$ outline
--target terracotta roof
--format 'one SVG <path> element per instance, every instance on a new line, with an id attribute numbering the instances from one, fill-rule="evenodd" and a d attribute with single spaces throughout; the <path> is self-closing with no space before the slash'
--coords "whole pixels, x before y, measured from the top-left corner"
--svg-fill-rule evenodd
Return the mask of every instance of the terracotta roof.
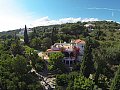
<path id="1" fill-rule="evenodd" d="M 75 42 L 73 43 L 81 43 L 85 44 L 85 41 L 78 39 L 73 41 Z"/>
<path id="2" fill-rule="evenodd" d="M 60 52 L 60 50 L 57 50 L 47 49 L 46 53 L 47 52 Z"/>
<path id="3" fill-rule="evenodd" d="M 47 49 L 47 53 L 49 51 L 53 51 L 51 49 Z"/>

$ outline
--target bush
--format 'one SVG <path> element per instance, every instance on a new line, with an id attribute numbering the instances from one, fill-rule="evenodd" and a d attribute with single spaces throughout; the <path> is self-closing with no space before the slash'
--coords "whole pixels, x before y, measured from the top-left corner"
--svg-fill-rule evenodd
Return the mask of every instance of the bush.
<path id="1" fill-rule="evenodd" d="M 94 82 L 88 78 L 88 79 L 83 76 L 78 76 L 80 77 L 75 78 L 74 83 L 74 90 L 93 90 L 94 84 Z"/>
<path id="2" fill-rule="evenodd" d="M 56 78 L 56 82 L 58 86 L 67 86 L 68 82 L 67 74 L 63 74 L 61 75 L 57 75 Z"/>

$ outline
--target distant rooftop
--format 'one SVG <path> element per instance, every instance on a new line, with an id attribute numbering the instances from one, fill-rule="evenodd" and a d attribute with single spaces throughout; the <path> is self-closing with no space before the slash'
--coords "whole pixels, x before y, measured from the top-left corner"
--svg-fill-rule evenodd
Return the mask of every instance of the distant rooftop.
<path id="1" fill-rule="evenodd" d="M 88 27 L 94 27 L 96 25 L 92 24 L 88 23 L 90 24 L 86 24 L 83 26 Z"/>

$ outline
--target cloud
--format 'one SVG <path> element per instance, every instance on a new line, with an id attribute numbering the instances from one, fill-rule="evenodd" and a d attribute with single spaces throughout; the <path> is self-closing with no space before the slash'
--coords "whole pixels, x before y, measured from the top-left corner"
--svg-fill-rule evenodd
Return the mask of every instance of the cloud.
<path id="1" fill-rule="evenodd" d="M 85 18 L 81 20 L 83 21 L 82 22 L 94 21 L 99 21 L 99 19 L 97 18 Z"/>
<path id="2" fill-rule="evenodd" d="M 97 10 L 107 10 L 112 11 L 116 11 L 120 12 L 120 9 L 116 9 L 108 8 L 99 8 L 96 7 L 92 8 L 88 8 L 86 9 Z"/>
<path id="3" fill-rule="evenodd" d="M 112 17 L 114 17 L 114 12 L 112 12 Z"/>
<path id="4" fill-rule="evenodd" d="M 22 7 L 18 5 L 16 1 L 17 0 L 0 0 L 0 32 L 3 31 L 11 30 L 18 29 L 24 27 L 24 25 L 29 23 L 31 19 L 29 18 L 32 18 L 28 16 L 32 16 L 32 15 L 25 13 L 27 12 L 23 10 L 25 9 L 20 8 Z"/>
<path id="5" fill-rule="evenodd" d="M 20 17 L 4 16 L 1 16 L 0 19 L 0 31 L 4 31 L 17 29 L 25 27 L 23 26 L 28 23 L 27 21 Z"/>
<path id="6" fill-rule="evenodd" d="M 58 24 L 71 23 L 75 23 L 79 21 L 84 22 L 93 21 L 97 21 L 100 19 L 94 18 L 83 18 L 85 19 L 79 18 L 71 18 L 73 17 L 68 18 L 64 18 L 56 20 L 52 20 L 47 16 L 36 20 L 32 22 L 31 27 L 39 26 L 43 26 L 54 25 Z"/>
<path id="7" fill-rule="evenodd" d="M 25 24 L 29 25 L 31 21 L 30 22 L 29 18 L 25 17 L 14 16 L 4 15 L 5 16 L 0 16 L 0 33 L 1 31 L 5 31 L 12 30 L 22 28 L 26 25 Z"/>
<path id="8" fill-rule="evenodd" d="M 114 12 L 120 12 L 120 9 L 116 9 L 108 8 L 99 8 L 96 7 L 92 8 L 88 8 L 86 9 L 95 10 L 104 10 L 111 11 L 111 16 L 114 17 Z"/>
<path id="9" fill-rule="evenodd" d="M 13 16 L 7 16 L 9 15 L 5 16 L 0 16 L 0 31 L 14 30 L 15 29 L 24 28 L 25 23 L 27 26 L 28 27 L 30 28 L 38 26 L 43 26 L 54 25 L 58 24 L 71 23 L 75 23 L 79 21 L 84 22 L 93 21 L 97 21 L 100 19 L 94 18 L 83 18 L 85 19 L 79 18 L 71 18 L 73 17 L 68 18 L 64 18 L 56 20 L 53 20 L 48 17 L 49 16 L 44 17 L 34 20 L 31 19 L 33 18 L 28 18 L 30 19 L 23 17 L 25 18 L 21 17 L 15 16 L 17 17 Z"/>
<path id="10" fill-rule="evenodd" d="M 24 28 L 25 23 L 27 26 L 28 27 L 42 26 L 53 25 L 57 24 L 70 23 L 74 23 L 80 21 L 82 22 L 85 21 L 83 22 L 88 21 L 96 21 L 99 19 L 95 18 L 83 18 L 85 19 L 79 18 L 75 18 L 71 17 L 67 18 L 63 18 L 56 20 L 50 19 L 48 16 L 36 19 L 35 20 L 36 16 L 35 18 L 35 12 L 29 12 L 25 10 L 26 9 L 22 7 L 17 1 L 18 0 L 0 0 L 0 32 L 3 31 L 12 30 L 22 28 Z"/>

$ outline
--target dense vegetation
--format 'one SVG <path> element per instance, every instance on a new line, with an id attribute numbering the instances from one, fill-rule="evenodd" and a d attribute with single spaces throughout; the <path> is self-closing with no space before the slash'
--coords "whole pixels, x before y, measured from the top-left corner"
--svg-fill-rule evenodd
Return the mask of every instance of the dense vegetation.
<path id="1" fill-rule="evenodd" d="M 20 39 L 10 38 L 6 38 L 6 40 L 1 40 L 0 45 L 0 89 L 3 90 L 31 90 L 35 89 L 36 90 L 42 90 L 43 88 L 40 84 L 38 77 L 35 73 L 36 72 L 32 72 L 31 69 L 34 68 L 39 71 L 43 69 L 44 65 L 44 63 L 41 58 L 39 58 L 36 52 L 29 47 L 27 46 L 23 46 L 23 44 L 18 40 Z"/>
<path id="2" fill-rule="evenodd" d="M 120 80 L 119 78 L 120 74 L 120 69 L 118 67 L 120 63 L 120 24 L 119 24 L 115 22 L 100 21 L 96 21 L 94 22 L 85 22 L 69 23 L 60 25 L 44 26 L 40 26 L 32 28 L 32 32 L 28 34 L 26 26 L 25 27 L 25 31 L 23 36 L 19 36 L 18 34 L 20 30 L 16 30 L 7 32 L 1 32 L 0 35 L 0 89 L 5 90 L 41 90 L 45 88 L 40 84 L 40 80 L 36 73 L 37 72 L 43 72 L 46 67 L 48 71 L 53 74 L 56 75 L 56 90 L 101 90 L 99 89 L 106 90 L 119 90 Z M 40 58 L 35 50 L 46 51 L 46 49 L 50 48 L 50 46 L 56 42 L 70 42 L 71 40 L 72 39 L 82 39 L 86 41 L 85 50 L 83 58 L 82 63 L 79 62 L 74 64 L 72 71 L 62 62 L 61 62 L 63 57 L 62 53 L 59 53 L 51 54 L 49 59 L 48 64 L 41 58 Z M 91 23 L 95 25 L 93 28 L 93 30 L 89 31 L 84 25 L 88 23 Z M 36 72 L 32 72 L 33 68 Z"/>

